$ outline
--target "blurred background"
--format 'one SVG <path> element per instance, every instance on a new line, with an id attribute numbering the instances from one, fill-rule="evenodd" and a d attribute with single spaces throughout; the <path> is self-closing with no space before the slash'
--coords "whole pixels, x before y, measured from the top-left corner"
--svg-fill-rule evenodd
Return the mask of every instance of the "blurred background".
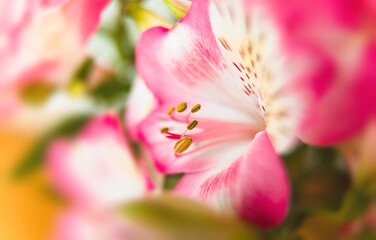
<path id="1" fill-rule="evenodd" d="M 99 28 L 89 38 L 80 63 L 74 67 L 72 77 L 63 83 L 49 83 L 39 82 L 22 87 L 22 102 L 12 105 L 14 101 L 5 98 L 5 94 L 1 97 L 0 118 L 0 213 L 0 239 L 18 240 L 25 239 L 50 239 L 52 228 L 57 214 L 64 204 L 55 196 L 47 179 L 45 170 L 42 166 L 45 148 L 52 139 L 75 131 L 76 125 L 83 125 L 88 116 L 111 109 L 123 114 L 126 97 L 136 76 L 134 61 L 134 48 L 140 32 L 149 27 L 160 25 L 170 26 L 176 22 L 177 18 L 166 6 L 162 0 L 150 0 L 146 1 L 111 1 L 98 20 Z M 21 11 L 32 4 L 27 1 L 14 1 L 14 9 Z M 6 6 L 6 1 L 2 1 L 1 10 L 2 17 L 7 15 L 3 12 L 13 10 L 11 6 Z M 50 28 L 60 29 L 58 23 Z M 13 114 L 5 108 L 13 108 Z"/>

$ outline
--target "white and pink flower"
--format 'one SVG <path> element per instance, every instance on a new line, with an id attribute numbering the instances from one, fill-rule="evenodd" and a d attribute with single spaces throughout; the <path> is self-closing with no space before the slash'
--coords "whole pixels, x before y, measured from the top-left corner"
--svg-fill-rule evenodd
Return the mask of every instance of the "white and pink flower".
<path id="1" fill-rule="evenodd" d="M 1 24 L 0 27 L 0 69 L 2 73 L 2 79 L 0 82 L 0 89 L 12 87 L 22 86 L 33 81 L 49 81 L 55 83 L 68 82 L 73 72 L 85 57 L 85 50 L 88 39 L 94 32 L 97 28 L 101 12 L 108 2 L 108 0 L 70 0 L 48 1 L 35 0 L 31 1 L 19 0 L 13 1 L 3 1 L 0 13 Z"/>
<path id="2" fill-rule="evenodd" d="M 68 201 L 71 208 L 62 213 L 57 222 L 54 239 L 100 239 L 104 237 L 112 239 L 122 239 L 121 237 L 125 228 L 124 221 L 113 212 L 113 208 L 132 200 L 143 198 L 150 189 L 150 180 L 142 170 L 139 162 L 137 162 L 123 134 L 118 118 L 112 112 L 93 119 L 84 129 L 75 140 L 59 139 L 53 142 L 49 150 L 47 166 L 49 175 L 52 183 L 63 195 Z"/>
<path id="3" fill-rule="evenodd" d="M 49 149 L 48 160 L 48 167 L 52 182 L 69 199 L 76 204 L 92 208 L 115 205 L 125 200 L 141 197 L 145 194 L 146 186 L 146 182 L 128 144 L 123 135 L 119 120 L 111 113 L 99 117 L 95 119 L 81 132 L 79 137 L 73 141 L 65 139 L 59 139 L 54 141 Z"/>
<path id="4" fill-rule="evenodd" d="M 315 60 L 318 65 L 314 73 L 310 75 L 306 84 L 306 107 L 299 128 L 299 137 L 306 143 L 323 146 L 338 144 L 355 136 L 361 132 L 367 124 L 376 114 L 376 97 L 374 93 L 376 89 L 376 37 L 375 33 L 376 25 L 376 19 L 375 2 L 371 0 L 355 0 L 345 1 L 341 0 L 295 1 L 276 0 L 278 1 L 265 1 L 273 8 L 273 12 L 285 34 L 289 37 L 291 47 L 298 51 L 304 51 L 309 52 L 310 58 Z"/>
<path id="5" fill-rule="evenodd" d="M 176 188 L 177 192 L 202 199 L 220 209 L 235 213 L 263 227 L 275 226 L 283 220 L 288 210 L 289 188 L 283 166 L 278 154 L 288 152 L 296 143 L 295 135 L 298 116 L 301 105 L 293 83 L 300 75 L 298 57 L 293 58 L 280 36 L 278 27 L 273 18 L 268 18 L 268 9 L 262 8 L 262 4 L 248 6 L 242 1 L 193 1 L 189 13 L 172 29 L 154 28 L 144 33 L 139 42 L 137 50 L 137 64 L 140 76 L 158 99 L 159 105 L 147 119 L 140 124 L 140 136 L 152 152 L 155 162 L 160 171 L 169 174 L 182 172 L 186 173 Z"/>
<path id="6" fill-rule="evenodd" d="M 164 173 L 186 173 L 176 188 L 177 192 L 203 199 L 219 208 L 235 212 L 244 218 L 264 227 L 278 224 L 284 217 L 288 209 L 289 188 L 279 155 L 287 152 L 295 146 L 297 136 L 309 143 L 322 145 L 335 144 L 356 134 L 375 114 L 375 78 L 376 68 L 372 67 L 375 62 L 374 5 L 368 1 L 349 1 L 345 3 L 339 0 L 309 2 L 277 0 L 240 0 L 236 1 L 216 0 L 193 1 L 187 15 L 171 30 L 159 27 L 151 29 L 143 34 L 137 48 L 137 66 L 141 77 L 158 99 L 159 105 L 154 111 L 140 126 L 140 135 L 151 150 L 157 167 Z"/>

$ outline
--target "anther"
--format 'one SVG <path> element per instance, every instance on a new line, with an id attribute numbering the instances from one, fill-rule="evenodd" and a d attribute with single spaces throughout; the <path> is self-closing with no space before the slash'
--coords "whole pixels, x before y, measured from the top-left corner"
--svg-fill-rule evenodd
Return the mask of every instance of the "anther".
<path id="1" fill-rule="evenodd" d="M 176 143 L 174 147 L 174 152 L 177 154 L 183 153 L 185 151 L 189 148 L 192 143 L 192 138 L 190 137 L 184 137 L 182 138 L 178 141 Z"/>
<path id="2" fill-rule="evenodd" d="M 187 103 L 185 102 L 180 103 L 179 106 L 178 104 L 176 108 L 177 112 L 182 112 L 186 110 L 187 108 Z"/>
<path id="3" fill-rule="evenodd" d="M 201 109 L 201 105 L 199 104 L 197 104 L 191 108 L 191 112 L 193 113 L 197 112 Z"/>
<path id="4" fill-rule="evenodd" d="M 172 108 L 168 109 L 167 114 L 170 115 L 174 112 L 175 108 L 174 107 L 170 107 Z"/>
<path id="5" fill-rule="evenodd" d="M 198 121 L 196 120 L 191 121 L 187 126 L 188 131 L 189 130 L 193 130 L 198 124 Z"/>
<path id="6" fill-rule="evenodd" d="M 162 134 L 167 133 L 169 130 L 169 128 L 165 127 L 164 129 L 163 127 L 160 131 Z"/>

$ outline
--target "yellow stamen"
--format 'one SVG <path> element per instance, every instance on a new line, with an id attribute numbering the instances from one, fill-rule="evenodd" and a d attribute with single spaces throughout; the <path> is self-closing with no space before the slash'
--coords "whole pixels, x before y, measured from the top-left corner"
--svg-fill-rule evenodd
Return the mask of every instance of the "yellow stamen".
<path id="1" fill-rule="evenodd" d="M 201 109 L 201 105 L 200 104 L 196 104 L 196 105 L 192 107 L 191 112 L 193 113 L 197 112 Z"/>
<path id="2" fill-rule="evenodd" d="M 187 103 L 185 102 L 180 103 L 179 106 L 178 104 L 176 108 L 177 112 L 182 112 L 186 110 L 187 108 Z"/>
<path id="3" fill-rule="evenodd" d="M 187 127 L 188 130 L 192 130 L 197 126 L 198 122 L 197 120 L 194 120 L 188 124 Z"/>
<path id="4" fill-rule="evenodd" d="M 168 109 L 167 114 L 170 115 L 174 112 L 175 108 L 174 107 L 170 107 L 172 108 Z"/>
<path id="5" fill-rule="evenodd" d="M 192 138 L 190 137 L 184 137 L 182 138 L 178 141 L 176 143 L 174 147 L 174 152 L 177 154 L 183 153 L 185 151 L 189 148 L 192 143 Z"/>
<path id="6" fill-rule="evenodd" d="M 163 134 L 169 131 L 169 128 L 165 127 L 166 128 L 162 128 L 160 132 Z"/>

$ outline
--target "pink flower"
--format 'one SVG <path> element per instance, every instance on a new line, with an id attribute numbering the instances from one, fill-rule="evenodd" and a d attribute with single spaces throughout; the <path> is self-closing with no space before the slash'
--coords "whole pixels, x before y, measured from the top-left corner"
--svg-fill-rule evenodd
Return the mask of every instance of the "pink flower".
<path id="1" fill-rule="evenodd" d="M 297 51 L 309 52 L 310 58 L 315 60 L 317 67 L 313 75 L 308 76 L 305 114 L 299 128 L 299 135 L 302 140 L 310 144 L 323 145 L 337 144 L 360 133 L 370 120 L 376 113 L 376 97 L 374 93 L 376 89 L 376 37 L 375 33 L 376 25 L 376 9 L 375 1 L 369 0 L 353 0 L 345 1 L 341 0 L 293 1 L 278 0 L 269 2 L 273 7 L 273 13 L 285 33 L 290 39 L 290 46 Z"/>
<path id="2" fill-rule="evenodd" d="M 55 187 L 68 199 L 70 204 L 69 209 L 59 214 L 53 233 L 53 239 L 60 240 L 66 239 L 77 240 L 89 240 L 106 238 L 111 239 L 123 239 L 129 226 L 125 224 L 125 220 L 117 216 L 112 209 L 131 200 L 144 197 L 150 188 L 150 179 L 137 163 L 123 134 L 118 118 L 112 112 L 96 118 L 89 123 L 75 140 L 60 139 L 53 142 L 49 150 L 47 164 L 50 178 Z"/>
<path id="3" fill-rule="evenodd" d="M 282 162 L 278 154 L 288 152 L 296 143 L 295 128 L 301 106 L 300 107 L 299 95 L 292 83 L 301 76 L 299 65 L 304 65 L 299 56 L 291 54 L 279 31 L 278 25 L 264 4 L 246 4 L 242 1 L 222 1 L 199 0 L 193 1 L 190 9 L 185 17 L 171 30 L 160 27 L 148 30 L 142 35 L 137 48 L 137 66 L 141 77 L 159 101 L 158 107 L 141 123 L 139 134 L 151 151 L 156 165 L 160 171 L 168 174 L 186 172 L 176 188 L 178 193 L 204 200 L 219 209 L 236 214 L 262 227 L 275 226 L 283 220 L 288 210 L 289 188 Z"/>
<path id="4" fill-rule="evenodd" d="M 146 191 L 146 182 L 141 172 L 140 168 L 135 161 L 127 142 L 123 136 L 119 121 L 113 114 L 107 114 L 93 120 L 81 133 L 79 137 L 74 141 L 63 139 L 57 140 L 53 142 L 49 150 L 48 159 L 48 167 L 51 179 L 55 186 L 75 205 L 89 210 L 104 209 L 138 197 L 142 197 Z"/>
<path id="5" fill-rule="evenodd" d="M 54 1 L 30 0 L 16 0 L 14 1 L 2 1 L 0 13 L 0 70 L 2 74 L 2 79 L 0 83 L 0 90 L 8 91 L 9 88 L 20 87 L 33 81 L 50 81 L 56 83 L 67 82 L 78 65 L 85 58 L 85 46 L 89 38 L 98 26 L 100 13 L 109 0 L 60 0 Z"/>

